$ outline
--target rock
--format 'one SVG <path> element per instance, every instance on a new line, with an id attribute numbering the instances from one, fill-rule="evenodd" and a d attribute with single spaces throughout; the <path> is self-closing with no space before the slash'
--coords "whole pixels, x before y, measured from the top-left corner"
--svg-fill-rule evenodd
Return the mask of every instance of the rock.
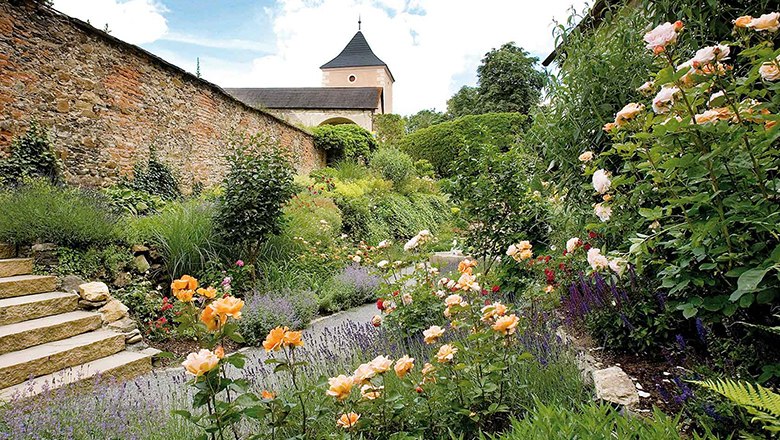
<path id="1" fill-rule="evenodd" d="M 109 298 L 109 291 L 108 287 L 105 283 L 99 282 L 91 282 L 79 285 L 79 293 L 82 299 L 91 302 L 95 302 L 104 301 Z"/>
<path id="2" fill-rule="evenodd" d="M 118 300 L 112 299 L 105 305 L 98 310 L 102 315 L 103 321 L 107 323 L 111 323 L 121 319 L 128 316 L 128 307 L 123 304 Z"/>
<path id="3" fill-rule="evenodd" d="M 4 243 L 0 243 L 0 259 L 14 258 L 16 255 L 16 246 L 14 245 Z"/>
<path id="4" fill-rule="evenodd" d="M 105 305 L 108 301 L 107 300 L 99 301 L 92 302 L 92 301 L 83 300 L 79 300 L 78 303 L 81 308 L 88 310 L 96 309 L 101 307 Z"/>
<path id="5" fill-rule="evenodd" d="M 158 250 L 152 249 L 149 252 L 149 256 L 152 261 L 155 262 L 159 262 L 162 258 L 162 257 Z"/>
<path id="6" fill-rule="evenodd" d="M 139 253 L 144 253 L 149 251 L 149 248 L 143 245 L 138 244 L 131 246 L 131 251 L 136 254 Z"/>
<path id="7" fill-rule="evenodd" d="M 123 287 L 127 286 L 130 282 L 131 281 L 130 274 L 126 272 L 119 272 L 113 282 L 113 285 L 120 288 Z"/>
<path id="8" fill-rule="evenodd" d="M 142 335 L 139 334 L 134 336 L 133 337 L 126 340 L 126 343 L 129 344 L 133 344 L 141 342 L 143 339 Z"/>
<path id="9" fill-rule="evenodd" d="M 32 253 L 35 263 L 40 266 L 52 266 L 58 264 L 57 249 L 57 245 L 53 243 L 40 243 L 32 246 Z"/>
<path id="10" fill-rule="evenodd" d="M 135 268 L 141 273 L 145 273 L 146 272 L 150 269 L 150 265 L 144 255 L 137 255 L 134 259 Z"/>
<path id="11" fill-rule="evenodd" d="M 68 275 L 63 278 L 61 282 L 62 286 L 61 288 L 63 291 L 68 293 L 73 292 L 79 292 L 79 287 L 86 283 L 83 279 L 77 276 L 73 275 Z"/>
<path id="12" fill-rule="evenodd" d="M 36 252 L 41 252 L 56 251 L 57 249 L 57 245 L 53 243 L 40 243 L 32 245 L 31 251 Z"/>
<path id="13" fill-rule="evenodd" d="M 639 397 L 636 389 L 633 383 L 625 372 L 620 367 L 614 366 L 609 368 L 598 370 L 593 372 L 593 379 L 597 398 L 623 406 L 630 407 L 639 403 Z"/>
<path id="14" fill-rule="evenodd" d="M 128 316 L 111 323 L 107 326 L 119 332 L 123 333 L 127 333 L 131 332 L 135 330 L 137 331 L 137 324 L 133 319 Z"/>

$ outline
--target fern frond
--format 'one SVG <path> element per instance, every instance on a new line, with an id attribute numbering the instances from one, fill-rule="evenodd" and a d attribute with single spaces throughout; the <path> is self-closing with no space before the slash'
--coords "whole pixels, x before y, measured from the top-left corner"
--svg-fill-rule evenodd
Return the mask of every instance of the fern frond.
<path id="1" fill-rule="evenodd" d="M 740 382 L 729 379 L 721 380 L 693 381 L 692 382 L 720 394 L 745 408 L 750 414 L 754 415 L 753 421 L 759 421 L 765 425 L 764 428 L 775 433 L 780 427 L 780 394 L 775 393 L 769 389 L 757 384 L 753 384 L 746 382 Z"/>

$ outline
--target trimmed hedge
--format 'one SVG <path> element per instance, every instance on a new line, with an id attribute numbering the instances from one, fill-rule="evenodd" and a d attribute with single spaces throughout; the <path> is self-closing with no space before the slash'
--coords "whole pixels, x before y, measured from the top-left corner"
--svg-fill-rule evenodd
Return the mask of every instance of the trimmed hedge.
<path id="1" fill-rule="evenodd" d="M 312 130 L 314 137 L 314 146 L 326 151 L 328 163 L 331 163 L 345 159 L 367 159 L 371 154 L 378 147 L 378 143 L 371 133 L 359 126 L 352 124 L 343 124 L 339 125 L 326 125 L 317 127 Z"/>
<path id="2" fill-rule="evenodd" d="M 452 174 L 451 162 L 455 160 L 460 150 L 469 145 L 481 144 L 492 147 L 499 151 L 507 151 L 517 140 L 527 125 L 528 120 L 527 116 L 517 113 L 489 113 L 480 115 L 470 115 L 422 129 L 408 135 L 399 143 L 400 148 L 417 160 L 424 159 L 430 162 L 439 176 L 448 177 Z"/>

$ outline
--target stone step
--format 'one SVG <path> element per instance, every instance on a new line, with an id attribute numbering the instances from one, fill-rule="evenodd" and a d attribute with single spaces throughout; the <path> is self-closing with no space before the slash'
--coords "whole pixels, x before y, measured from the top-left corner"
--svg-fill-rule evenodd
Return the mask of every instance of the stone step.
<path id="1" fill-rule="evenodd" d="M 57 278 L 53 276 L 27 275 L 18 275 L 8 277 L 0 278 L 0 299 L 54 291 L 57 286 Z"/>
<path id="2" fill-rule="evenodd" d="M 0 390 L 0 401 L 7 401 L 34 396 L 49 390 L 53 390 L 65 386 L 72 385 L 86 387 L 93 385 L 99 380 L 110 379 L 115 379 L 119 381 L 126 380 L 150 372 L 152 368 L 150 355 L 137 352 L 122 351 L 118 353 L 77 366 L 26 381 L 16 385 Z"/>
<path id="3" fill-rule="evenodd" d="M 28 379 L 53 373 L 67 368 L 76 366 L 117 353 L 124 349 L 124 335 L 110 330 L 100 330 L 93 332 L 85 333 L 65 339 L 40 345 L 17 351 L 0 355 L 0 388 L 4 388 L 21 383 Z"/>
<path id="4" fill-rule="evenodd" d="M 56 292 L 43 293 L 10 298 L 0 299 L 0 323 L 7 325 L 48 316 L 75 311 L 78 307 L 78 303 L 79 295 L 74 293 Z"/>
<path id="5" fill-rule="evenodd" d="M 0 243 L 0 258 L 12 258 L 16 257 L 17 253 L 16 246 L 11 244 L 4 243 Z"/>
<path id="6" fill-rule="evenodd" d="M 74 311 L 66 313 L 26 321 L 8 325 L 0 326 L 0 355 L 42 344 L 63 339 L 100 328 L 102 324 L 101 314 L 83 311 Z"/>
<path id="7" fill-rule="evenodd" d="M 10 258 L 8 259 L 0 259 L 0 277 L 9 277 L 17 275 L 24 275 L 31 274 L 33 270 L 33 258 Z"/>

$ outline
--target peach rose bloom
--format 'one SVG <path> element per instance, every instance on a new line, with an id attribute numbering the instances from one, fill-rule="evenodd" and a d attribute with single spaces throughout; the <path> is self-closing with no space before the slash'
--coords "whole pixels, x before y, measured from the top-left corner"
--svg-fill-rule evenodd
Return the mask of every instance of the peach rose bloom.
<path id="1" fill-rule="evenodd" d="M 274 351 L 278 351 L 282 347 L 284 340 L 285 335 L 287 331 L 287 327 L 283 327 L 279 326 L 271 330 L 263 342 L 263 346 L 267 352 Z"/>
<path id="2" fill-rule="evenodd" d="M 214 287 L 210 287 L 206 288 L 201 288 L 197 289 L 197 293 L 202 296 L 207 298 L 212 299 L 216 297 L 217 291 Z"/>
<path id="3" fill-rule="evenodd" d="M 443 363 L 449 362 L 453 360 L 455 354 L 457 353 L 458 349 L 453 346 L 449 344 L 444 344 L 446 345 L 441 346 L 436 355 L 438 362 Z"/>
<path id="4" fill-rule="evenodd" d="M 360 415 L 353 412 L 341 415 L 337 422 L 337 426 L 341 427 L 345 429 L 349 429 L 355 426 L 360 418 Z"/>
<path id="5" fill-rule="evenodd" d="M 635 90 L 646 96 L 651 96 L 653 93 L 655 86 L 654 82 L 652 81 L 647 81 Z"/>
<path id="6" fill-rule="evenodd" d="M 596 271 L 608 268 L 609 264 L 608 258 L 601 254 L 600 248 L 592 248 L 588 250 L 587 257 L 587 262 L 591 265 L 592 269 Z"/>
<path id="7" fill-rule="evenodd" d="M 477 261 L 473 260 L 466 259 L 461 261 L 458 265 L 458 271 L 461 273 L 467 273 L 472 274 L 473 270 L 474 269 L 472 268 L 477 266 Z"/>
<path id="8" fill-rule="evenodd" d="M 647 48 L 657 54 L 663 52 L 666 46 L 676 42 L 678 34 L 678 31 L 682 29 L 682 22 L 677 21 L 673 24 L 668 22 L 659 25 L 645 34 L 644 39 Z"/>
<path id="9" fill-rule="evenodd" d="M 595 171 L 592 177 L 592 184 L 594 188 L 599 194 L 603 194 L 607 192 L 611 187 L 611 181 L 607 172 L 603 169 L 598 169 L 600 170 Z"/>
<path id="10" fill-rule="evenodd" d="M 240 299 L 230 296 L 219 299 L 210 305 L 214 307 L 215 311 L 221 315 L 226 316 L 230 316 L 236 319 L 241 319 L 241 311 L 244 305 L 244 301 Z"/>
<path id="11" fill-rule="evenodd" d="M 360 389 L 361 394 L 361 398 L 365 400 L 375 400 L 381 396 L 381 391 L 385 388 L 382 386 L 375 387 L 375 386 L 368 384 L 364 384 Z"/>
<path id="12" fill-rule="evenodd" d="M 780 80 L 780 68 L 777 66 L 780 62 L 780 57 L 774 62 L 770 62 L 764 63 L 760 66 L 759 71 L 762 78 L 767 81 L 775 81 Z"/>
<path id="13" fill-rule="evenodd" d="M 592 160 L 594 156 L 594 153 L 590 151 L 586 151 L 579 155 L 578 158 L 581 162 L 588 162 Z"/>
<path id="14" fill-rule="evenodd" d="M 476 277 L 470 273 L 466 272 L 467 273 L 462 273 L 456 285 L 462 290 L 469 290 L 480 291 L 480 286 L 476 281 Z M 466 303 L 461 300 L 460 305 L 465 307 Z"/>
<path id="15" fill-rule="evenodd" d="M 193 298 L 195 292 L 192 290 L 187 289 L 185 290 L 174 290 L 173 292 L 174 296 L 182 302 L 191 302 Z"/>
<path id="16" fill-rule="evenodd" d="M 261 395 L 262 399 L 271 400 L 275 398 L 276 396 L 276 394 L 270 391 L 264 390 L 261 393 Z"/>
<path id="17" fill-rule="evenodd" d="M 546 294 L 552 293 L 554 290 L 555 289 L 553 285 L 547 285 L 545 289 L 544 290 Z"/>
<path id="18" fill-rule="evenodd" d="M 463 298 L 460 295 L 456 294 L 452 294 L 445 298 L 445 305 L 449 307 L 461 304 L 463 302 Z"/>
<path id="19" fill-rule="evenodd" d="M 622 126 L 624 124 L 628 121 L 634 118 L 644 110 L 644 105 L 636 103 L 629 103 L 624 106 L 616 115 L 615 122 L 618 126 Z"/>
<path id="20" fill-rule="evenodd" d="M 775 32 L 780 29 L 780 12 L 772 12 L 774 13 L 764 14 L 757 18 L 752 19 L 746 26 L 760 32 L 762 31 Z"/>
<path id="21" fill-rule="evenodd" d="M 283 345 L 286 347 L 300 347 L 304 345 L 304 343 L 302 340 L 302 332 L 298 331 L 286 331 L 283 338 Z"/>
<path id="22" fill-rule="evenodd" d="M 342 401 L 348 397 L 351 391 L 353 386 L 353 382 L 352 378 L 345 375 L 340 375 L 333 378 L 328 379 L 329 388 L 326 392 L 326 394 L 335 398 L 340 401 Z"/>
<path id="23" fill-rule="evenodd" d="M 215 312 L 214 308 L 209 305 L 203 309 L 200 315 L 200 319 L 206 326 L 209 331 L 217 331 L 220 327 L 226 323 L 228 317 L 219 315 Z"/>
<path id="24" fill-rule="evenodd" d="M 532 258 L 533 256 L 533 254 L 531 250 L 524 250 L 519 253 L 520 260 L 527 260 Z"/>
<path id="25" fill-rule="evenodd" d="M 370 367 L 378 374 L 382 374 L 386 372 L 391 368 L 393 361 L 385 356 L 380 355 L 375 358 L 369 362 Z"/>
<path id="26" fill-rule="evenodd" d="M 512 314 L 507 316 L 503 316 L 497 319 L 495 323 L 492 327 L 492 329 L 505 335 L 510 335 L 514 333 L 519 322 L 519 318 L 514 314 Z"/>
<path id="27" fill-rule="evenodd" d="M 181 279 L 174 280 L 171 285 L 171 289 L 175 291 L 178 290 L 196 290 L 198 287 L 198 280 L 188 275 L 182 275 Z"/>
<path id="28" fill-rule="evenodd" d="M 383 319 L 381 315 L 374 315 L 371 319 L 370 323 L 375 327 L 377 327 L 381 326 Z"/>
<path id="29" fill-rule="evenodd" d="M 484 314 L 481 319 L 484 323 L 494 318 L 502 316 L 506 313 L 507 307 L 499 302 L 494 302 L 494 303 L 483 307 L 480 311 Z"/>
<path id="30" fill-rule="evenodd" d="M 617 126 L 618 125 L 613 122 L 609 122 L 604 125 L 602 129 L 606 132 L 609 132 L 616 128 Z"/>
<path id="31" fill-rule="evenodd" d="M 225 354 L 225 351 L 223 347 L 218 345 L 214 351 L 215 355 L 220 359 L 224 358 Z"/>
<path id="32" fill-rule="evenodd" d="M 403 378 L 414 366 L 414 358 L 409 357 L 408 355 L 404 355 L 404 356 L 398 359 L 395 364 L 394 369 L 395 373 L 399 378 Z"/>
<path id="33" fill-rule="evenodd" d="M 725 108 L 716 108 L 707 110 L 700 114 L 695 115 L 694 119 L 697 124 L 704 124 L 714 122 L 720 120 L 725 120 L 729 119 L 733 116 L 729 109 Z"/>
<path id="34" fill-rule="evenodd" d="M 431 374 L 435 371 L 435 367 L 430 363 L 425 363 L 423 368 L 420 372 L 424 375 L 422 376 L 427 376 Z"/>
<path id="35" fill-rule="evenodd" d="M 603 203 L 597 203 L 594 207 L 594 212 L 597 217 L 603 222 L 609 221 L 612 215 L 612 207 L 608 206 Z"/>
<path id="36" fill-rule="evenodd" d="M 362 384 L 367 382 L 375 376 L 377 372 L 370 363 L 364 363 L 359 366 L 354 372 L 352 378 L 353 384 L 357 385 Z"/>
<path id="37" fill-rule="evenodd" d="M 749 15 L 744 15 L 746 16 L 741 16 L 734 20 L 733 19 L 733 24 L 738 28 L 746 28 L 754 18 L 753 17 Z"/>
<path id="38" fill-rule="evenodd" d="M 581 244 L 581 240 L 577 237 L 574 237 L 567 240 L 566 245 L 566 249 L 567 253 L 571 253 L 575 251 Z"/>
<path id="39" fill-rule="evenodd" d="M 655 113 L 660 114 L 666 113 L 670 110 L 670 106 L 674 104 L 674 98 L 680 91 L 679 87 L 672 86 L 663 86 L 654 98 L 652 107 Z"/>
<path id="40" fill-rule="evenodd" d="M 444 329 L 438 326 L 434 325 L 428 329 L 423 332 L 425 344 L 432 344 L 438 340 L 444 333 Z"/>
<path id="41" fill-rule="evenodd" d="M 217 355 L 209 350 L 205 349 L 202 349 L 196 353 L 194 352 L 189 354 L 186 359 L 182 364 L 188 373 L 193 375 L 199 377 L 207 373 L 216 367 L 219 363 L 219 359 Z"/>

